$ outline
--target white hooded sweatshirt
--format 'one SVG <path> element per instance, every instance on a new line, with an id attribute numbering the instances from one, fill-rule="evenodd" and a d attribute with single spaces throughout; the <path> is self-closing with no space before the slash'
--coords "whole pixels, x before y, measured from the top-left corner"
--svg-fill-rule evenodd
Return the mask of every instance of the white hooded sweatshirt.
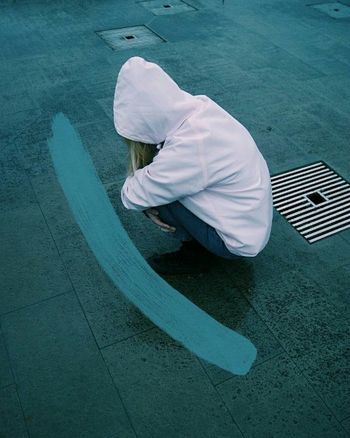
<path id="1" fill-rule="evenodd" d="M 133 56 L 124 63 L 118 75 L 113 104 L 115 128 L 119 135 L 135 141 L 158 145 L 159 152 L 150 164 L 127 177 L 121 191 L 121 200 L 126 209 L 141 210 L 170 203 L 177 200 L 198 217 L 215 229 L 231 253 L 242 256 L 254 257 L 265 247 L 270 237 L 273 212 L 271 182 L 268 166 L 251 135 L 244 126 L 206 95 L 192 95 L 181 89 L 161 67 L 138 56 Z"/>

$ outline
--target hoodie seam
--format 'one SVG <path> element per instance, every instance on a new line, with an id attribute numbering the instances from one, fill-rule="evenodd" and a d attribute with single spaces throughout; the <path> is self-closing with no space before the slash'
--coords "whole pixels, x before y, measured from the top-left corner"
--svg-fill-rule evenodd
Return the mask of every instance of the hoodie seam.
<path id="1" fill-rule="evenodd" d="M 203 185 L 203 190 L 205 190 L 208 185 L 208 176 L 206 168 L 204 161 L 203 153 L 203 143 L 201 142 L 197 147 L 198 155 L 199 157 L 202 170 L 203 180 L 204 184 Z"/>
<path id="2" fill-rule="evenodd" d="M 205 190 L 208 185 L 208 179 L 207 166 L 206 166 L 203 154 L 203 139 L 200 139 L 202 140 L 198 143 L 197 148 L 199 158 L 202 170 L 203 178 L 203 190 Z M 201 106 L 200 104 L 198 109 L 191 114 L 192 115 L 200 111 L 203 111 L 204 107 L 204 105 L 207 106 L 208 102 L 205 102 L 201 101 Z M 198 127 L 196 127 L 196 130 L 198 134 Z"/>

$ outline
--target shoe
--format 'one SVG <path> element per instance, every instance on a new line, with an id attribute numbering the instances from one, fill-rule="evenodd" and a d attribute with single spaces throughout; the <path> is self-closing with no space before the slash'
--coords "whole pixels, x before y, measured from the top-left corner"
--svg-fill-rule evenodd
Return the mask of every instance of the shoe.
<path id="1" fill-rule="evenodd" d="M 177 251 L 159 255 L 159 254 L 154 255 L 146 259 L 146 260 L 155 272 L 162 274 L 174 275 L 179 274 L 194 274 L 208 272 L 212 266 L 215 255 L 211 253 L 198 242 L 194 240 L 182 242 L 181 247 Z"/>

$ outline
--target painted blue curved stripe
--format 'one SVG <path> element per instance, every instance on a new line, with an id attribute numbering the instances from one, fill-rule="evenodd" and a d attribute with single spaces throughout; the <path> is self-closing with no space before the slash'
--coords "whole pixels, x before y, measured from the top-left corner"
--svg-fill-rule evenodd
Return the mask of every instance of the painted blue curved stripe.
<path id="1" fill-rule="evenodd" d="M 89 154 L 69 120 L 64 114 L 59 113 L 54 116 L 52 124 L 52 137 L 48 139 L 48 145 L 57 176 L 75 218 L 92 251 L 102 267 L 122 293 L 147 317 L 170 336 L 181 343 L 188 349 L 200 357 L 234 374 L 243 375 L 249 371 L 256 357 L 256 348 L 248 339 L 218 322 L 165 282 L 147 263 L 129 238 L 120 221 L 99 178 Z"/>

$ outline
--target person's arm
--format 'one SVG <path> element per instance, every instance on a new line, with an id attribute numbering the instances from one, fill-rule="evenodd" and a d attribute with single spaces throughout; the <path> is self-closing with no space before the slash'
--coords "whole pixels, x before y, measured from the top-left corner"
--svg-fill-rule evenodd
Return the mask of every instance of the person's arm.
<path id="1" fill-rule="evenodd" d="M 197 193 L 205 188 L 206 184 L 206 178 L 203 169 L 199 146 L 191 146 L 179 142 L 162 149 L 158 155 L 154 158 L 153 162 L 141 169 L 136 170 L 133 176 L 128 176 L 121 190 L 121 197 L 123 204 L 127 209 L 138 210 L 140 211 L 148 208 L 170 203 L 183 197 Z"/>

